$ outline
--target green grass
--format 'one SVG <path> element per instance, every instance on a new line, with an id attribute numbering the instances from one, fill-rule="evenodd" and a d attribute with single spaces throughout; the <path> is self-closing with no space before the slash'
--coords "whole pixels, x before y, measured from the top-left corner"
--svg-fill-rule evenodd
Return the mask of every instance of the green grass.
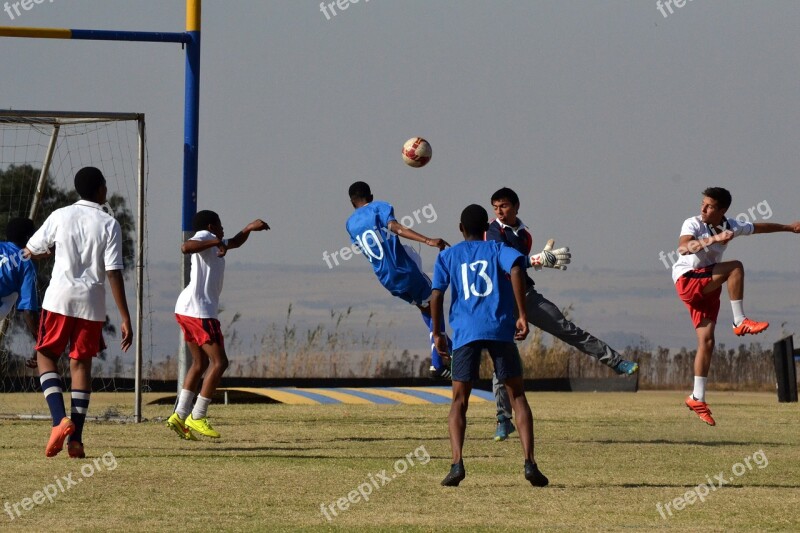
<path id="1" fill-rule="evenodd" d="M 65 452 L 49 460 L 42 453 L 49 431 L 48 422 L 0 419 L 0 505 L 18 502 L 69 474 L 78 484 L 26 512 L 13 520 L 0 507 L 0 531 L 84 530 L 171 531 L 253 531 L 327 528 L 405 530 L 459 529 L 512 531 L 542 529 L 582 530 L 673 529 L 677 531 L 800 530 L 800 445 L 797 438 L 798 404 L 778 404 L 774 394 L 715 392 L 709 398 L 718 426 L 709 428 L 686 409 L 680 392 L 631 393 L 532 393 L 527 396 L 534 410 L 537 461 L 552 483 L 545 489 L 533 489 L 522 477 L 521 449 L 516 433 L 507 442 L 493 443 L 494 406 L 477 403 L 470 408 L 465 457 L 467 477 L 458 489 L 438 486 L 450 466 L 446 422 L 447 406 L 351 406 L 211 405 L 213 425 L 224 435 L 219 441 L 182 442 L 162 424 L 171 407 L 146 405 L 147 422 L 139 425 L 88 421 L 84 437 L 88 459 L 70 461 Z M 319 505 L 335 503 L 384 470 L 391 476 L 396 462 L 416 450 L 415 465 L 349 508 L 327 522 Z M 655 505 L 676 499 L 721 472 L 734 481 L 663 520 Z M 0 413 L 18 412 L 43 399 L 28 395 L 0 395 Z M 91 412 L 100 413 L 112 406 L 130 405 L 131 395 L 93 394 Z M 751 459 L 752 468 L 736 478 L 731 469 L 761 449 L 769 462 L 763 470 Z M 96 457 L 100 468 L 90 477 L 83 477 L 81 470 Z"/>

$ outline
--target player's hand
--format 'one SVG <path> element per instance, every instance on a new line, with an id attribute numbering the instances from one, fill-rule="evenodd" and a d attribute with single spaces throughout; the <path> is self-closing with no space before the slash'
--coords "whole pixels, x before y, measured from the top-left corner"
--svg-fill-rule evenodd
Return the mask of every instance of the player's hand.
<path id="1" fill-rule="evenodd" d="M 520 341 L 525 339 L 529 333 L 529 326 L 526 318 L 518 318 L 516 322 L 516 331 L 514 336 L 515 340 Z"/>
<path id="2" fill-rule="evenodd" d="M 549 239 L 541 253 L 530 256 L 530 261 L 535 270 L 540 270 L 544 267 L 566 270 L 567 266 L 571 261 L 571 254 L 568 247 L 553 249 L 554 243 L 554 239 Z"/>
<path id="3" fill-rule="evenodd" d="M 38 352 L 34 351 L 32 356 L 28 359 L 25 361 L 25 365 L 27 368 L 34 369 L 38 367 L 37 357 L 37 353 Z"/>
<path id="4" fill-rule="evenodd" d="M 425 240 L 425 244 L 429 246 L 438 248 L 441 252 L 445 247 L 450 247 L 450 244 L 444 240 L 440 238 L 430 238 Z"/>
<path id="5" fill-rule="evenodd" d="M 716 241 L 716 242 L 722 244 L 726 244 L 733 239 L 735 235 L 733 231 L 729 230 L 726 230 L 714 236 Z"/>
<path id="6" fill-rule="evenodd" d="M 130 320 L 124 320 L 121 325 L 122 339 L 120 345 L 123 352 L 127 352 L 127 350 L 131 347 L 133 339 L 133 334 L 131 325 Z"/>
<path id="7" fill-rule="evenodd" d="M 248 231 L 261 231 L 270 230 L 270 226 L 267 223 L 260 219 L 257 219 L 250 223 L 249 223 L 245 229 Z"/>
<path id="8" fill-rule="evenodd" d="M 440 333 L 438 333 L 433 335 L 434 344 L 440 356 L 445 357 L 449 359 L 449 354 L 448 350 L 447 337 Z"/>
<path id="9" fill-rule="evenodd" d="M 800 233 L 800 221 L 797 221 L 789 225 L 793 233 Z"/>

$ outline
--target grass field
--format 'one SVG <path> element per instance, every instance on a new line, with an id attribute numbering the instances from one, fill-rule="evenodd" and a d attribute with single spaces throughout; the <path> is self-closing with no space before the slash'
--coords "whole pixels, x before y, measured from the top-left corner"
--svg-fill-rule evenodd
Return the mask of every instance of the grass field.
<path id="1" fill-rule="evenodd" d="M 522 477 L 521 449 L 516 434 L 502 444 L 491 440 L 494 428 L 493 405 L 476 403 L 470 408 L 465 457 L 467 477 L 457 489 L 438 485 L 450 466 L 446 422 L 447 406 L 349 406 L 211 405 L 210 415 L 222 438 L 217 441 L 183 442 L 162 425 L 172 407 L 147 405 L 144 412 L 149 421 L 140 425 L 88 421 L 84 436 L 88 458 L 70 461 L 65 451 L 52 460 L 43 457 L 49 422 L 0 419 L 0 507 L 8 502 L 11 511 L 0 510 L 0 531 L 93 530 L 160 531 L 269 531 L 325 528 L 371 530 L 579 530 L 664 529 L 704 531 L 755 530 L 800 530 L 800 452 L 797 404 L 778 404 L 774 394 L 712 392 L 709 400 L 718 424 L 709 428 L 686 409 L 680 392 L 642 392 L 636 393 L 529 393 L 535 420 L 537 461 L 552 485 L 535 490 Z M 91 414 L 131 404 L 132 395 L 97 393 L 92 398 Z M 19 412 L 44 400 L 33 395 L 0 395 L 0 413 Z M 675 502 L 689 491 L 708 494 L 690 504 Z M 729 482 L 719 487 L 719 475 Z M 330 520 L 321 511 L 325 504 Z"/>

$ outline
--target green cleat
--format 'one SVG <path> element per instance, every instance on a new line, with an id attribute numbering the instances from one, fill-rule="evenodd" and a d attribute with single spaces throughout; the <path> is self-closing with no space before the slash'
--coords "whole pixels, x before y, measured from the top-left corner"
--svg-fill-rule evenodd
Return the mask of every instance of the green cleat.
<path id="1" fill-rule="evenodd" d="M 197 438 L 185 424 L 185 422 L 179 417 L 177 413 L 173 413 L 166 422 L 166 426 L 173 430 L 182 440 L 191 440 L 195 441 L 198 440 Z"/>
<path id="2" fill-rule="evenodd" d="M 221 434 L 212 428 L 207 417 L 195 420 L 190 413 L 185 420 L 185 425 L 190 429 L 194 430 L 203 435 L 212 438 L 219 438 Z"/>

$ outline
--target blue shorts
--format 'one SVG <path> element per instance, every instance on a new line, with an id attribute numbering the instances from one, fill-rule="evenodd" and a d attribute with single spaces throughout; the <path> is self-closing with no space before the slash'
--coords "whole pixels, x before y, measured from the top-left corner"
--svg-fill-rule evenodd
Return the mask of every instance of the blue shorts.
<path id="1" fill-rule="evenodd" d="M 470 382 L 478 379 L 481 360 L 482 350 L 487 349 L 491 358 L 498 381 L 503 382 L 507 379 L 522 376 L 523 372 L 521 360 L 516 344 L 512 342 L 484 340 L 478 340 L 463 345 L 454 351 L 451 360 L 451 369 L 453 377 L 453 381 Z"/>
<path id="2" fill-rule="evenodd" d="M 425 273 L 417 270 L 404 277 L 402 285 L 396 287 L 386 286 L 392 295 L 397 297 L 413 305 L 423 306 L 429 303 L 432 291 L 432 285 L 431 281 Z"/>

